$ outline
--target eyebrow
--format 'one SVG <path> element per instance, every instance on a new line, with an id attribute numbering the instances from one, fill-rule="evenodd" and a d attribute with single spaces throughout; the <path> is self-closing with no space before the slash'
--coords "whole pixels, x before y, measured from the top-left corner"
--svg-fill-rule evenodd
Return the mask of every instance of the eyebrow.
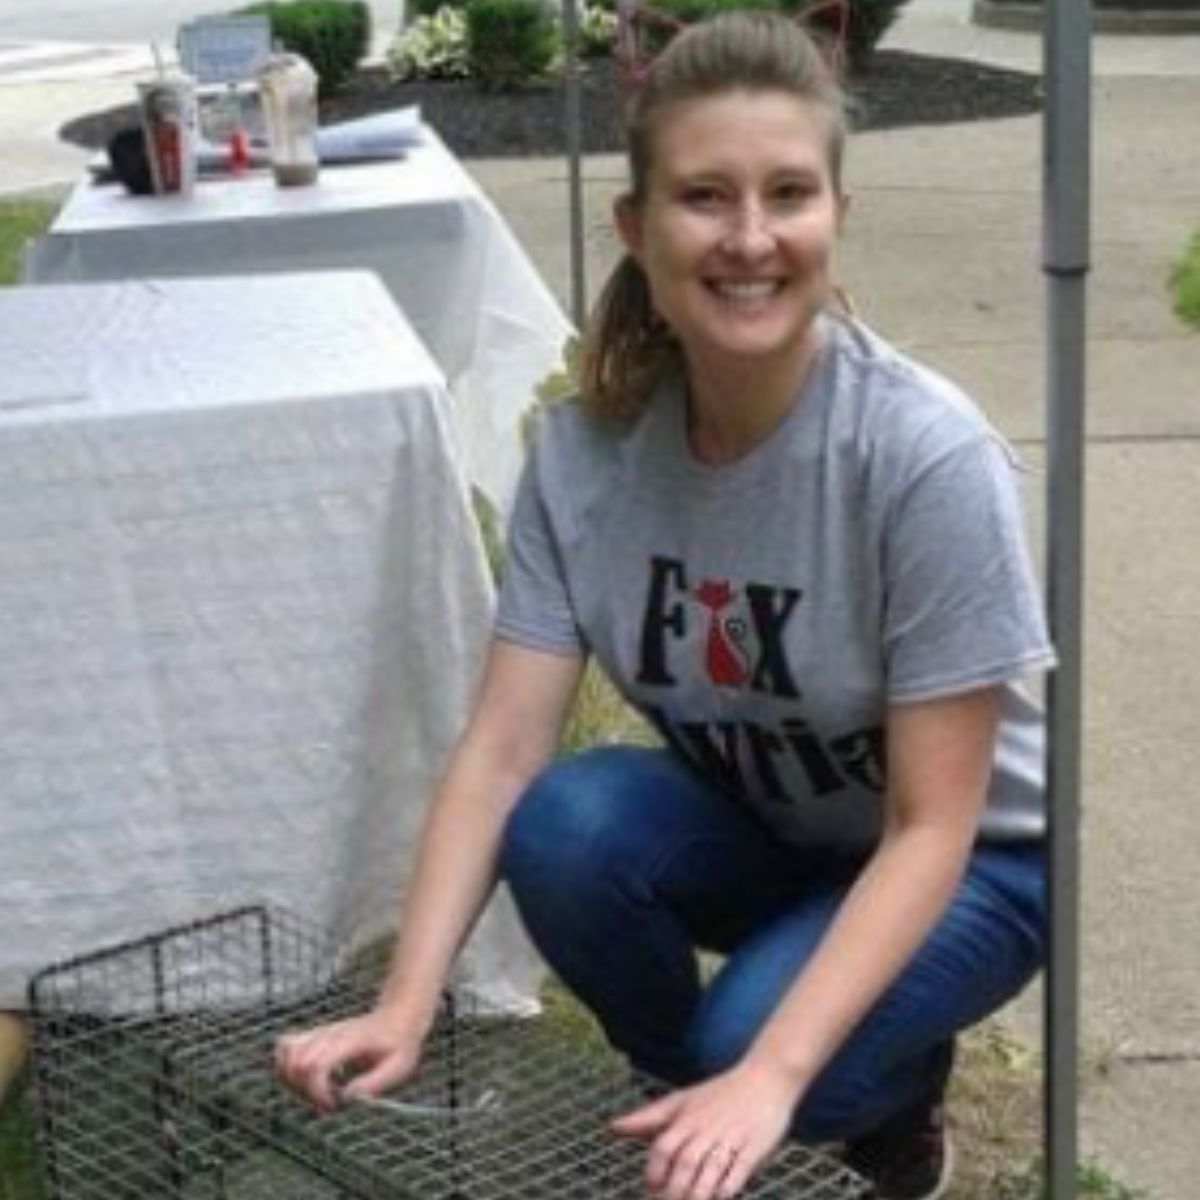
<path id="1" fill-rule="evenodd" d="M 720 168 L 700 167 L 693 170 L 684 169 L 668 173 L 664 168 L 661 177 L 671 187 L 711 184 L 728 184 L 734 180 L 735 173 Z M 771 170 L 764 179 L 768 185 L 782 180 L 791 181 L 816 182 L 827 176 L 828 171 L 814 164 L 790 164 Z"/>

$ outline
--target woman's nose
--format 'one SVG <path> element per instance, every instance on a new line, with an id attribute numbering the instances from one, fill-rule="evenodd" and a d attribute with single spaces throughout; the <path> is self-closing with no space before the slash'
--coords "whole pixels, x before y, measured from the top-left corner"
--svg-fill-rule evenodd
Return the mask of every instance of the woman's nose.
<path id="1" fill-rule="evenodd" d="M 749 201 L 737 207 L 731 218 L 724 242 L 724 247 L 728 253 L 754 258 L 769 254 L 774 248 L 774 235 L 769 216 L 761 204 Z"/>

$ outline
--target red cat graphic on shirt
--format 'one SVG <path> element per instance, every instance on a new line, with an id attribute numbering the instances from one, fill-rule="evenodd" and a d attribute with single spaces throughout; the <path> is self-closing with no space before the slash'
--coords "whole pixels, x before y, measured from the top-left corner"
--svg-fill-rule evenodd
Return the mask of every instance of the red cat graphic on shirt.
<path id="1" fill-rule="evenodd" d="M 711 681 L 720 686 L 740 687 L 745 683 L 749 673 L 747 657 L 741 643 L 745 635 L 745 623 L 736 617 L 722 618 L 721 612 L 731 605 L 738 595 L 727 582 L 705 579 L 694 589 L 693 596 L 708 612 L 708 625 L 705 646 L 705 669 Z"/>

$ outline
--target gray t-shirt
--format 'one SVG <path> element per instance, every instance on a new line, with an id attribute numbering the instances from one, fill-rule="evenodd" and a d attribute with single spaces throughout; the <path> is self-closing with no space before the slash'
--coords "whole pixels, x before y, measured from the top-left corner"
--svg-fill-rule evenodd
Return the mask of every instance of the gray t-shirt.
<path id="1" fill-rule="evenodd" d="M 601 425 L 567 402 L 544 413 L 516 500 L 497 620 L 498 637 L 548 652 L 593 653 L 625 697 L 651 719 L 674 749 L 789 841 L 862 849 L 881 832 L 886 707 L 996 685 L 1003 686 L 1002 720 L 982 833 L 988 838 L 1036 838 L 1044 831 L 1042 713 L 1016 682 L 1023 673 L 1052 664 L 1017 500 L 1012 453 L 973 405 L 946 380 L 913 363 L 858 323 L 826 318 L 823 345 L 797 404 L 768 437 L 730 465 L 704 466 L 689 451 L 682 385 L 665 385 L 636 425 Z"/>

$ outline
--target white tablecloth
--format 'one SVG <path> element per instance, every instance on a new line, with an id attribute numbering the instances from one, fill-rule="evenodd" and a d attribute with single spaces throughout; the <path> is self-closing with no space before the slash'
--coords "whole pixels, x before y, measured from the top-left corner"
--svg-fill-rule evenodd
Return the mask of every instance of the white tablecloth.
<path id="1" fill-rule="evenodd" d="M 46 236 L 34 243 L 25 261 L 24 281 L 39 283 L 355 268 L 376 270 L 446 375 L 453 393 L 456 432 L 470 479 L 503 510 L 507 508 L 521 463 L 520 417 L 534 397 L 534 385 L 558 366 L 570 325 L 491 202 L 431 130 L 423 126 L 423 139 L 400 161 L 325 168 L 313 188 L 276 188 L 269 172 L 252 172 L 236 178 L 201 181 L 192 197 L 134 197 L 119 186 L 77 185 Z"/>
<path id="2" fill-rule="evenodd" d="M 252 900 L 268 899 L 358 944 L 389 928 L 420 810 L 466 710 L 490 623 L 491 589 L 464 481 L 450 448 L 444 380 L 375 277 L 360 272 L 0 290 L 0 992 L 0 1007 L 22 1005 L 26 977 L 41 965 Z M 467 983 L 497 1003 L 519 1006 L 533 994 L 534 959 L 507 904 L 492 909 L 462 962 Z"/>

